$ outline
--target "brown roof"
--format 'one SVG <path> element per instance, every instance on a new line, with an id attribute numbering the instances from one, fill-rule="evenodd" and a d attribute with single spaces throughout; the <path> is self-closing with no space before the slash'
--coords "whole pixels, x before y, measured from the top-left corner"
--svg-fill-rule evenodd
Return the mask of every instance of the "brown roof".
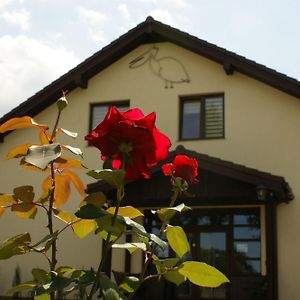
<path id="1" fill-rule="evenodd" d="M 71 91 L 77 87 L 87 88 L 89 79 L 137 47 L 141 44 L 163 42 L 168 41 L 221 64 L 228 75 L 232 74 L 235 70 L 258 80 L 296 97 L 300 99 L 300 82 L 283 74 L 227 50 L 193 36 L 148 17 L 145 21 L 141 23 L 87 59 L 64 75 L 59 78 L 6 114 L 0 120 L 0 124 L 11 118 L 27 115 L 34 116 L 56 101 L 62 95 L 62 91 Z M 3 141 L 4 135 L 0 135 L 0 141 Z"/>
<path id="2" fill-rule="evenodd" d="M 202 171 L 206 171 L 247 184 L 247 185 L 256 187 L 261 185 L 266 187 L 270 191 L 274 193 L 275 202 L 288 202 L 294 199 L 293 193 L 289 185 L 283 177 L 274 175 L 228 161 L 212 157 L 208 155 L 199 153 L 195 151 L 185 149 L 181 144 L 174 151 L 170 152 L 168 158 L 151 169 L 152 178 L 157 173 L 161 172 L 161 166 L 166 163 L 173 161 L 175 156 L 181 154 L 197 159 L 199 167 L 199 173 Z M 87 185 L 87 193 L 92 193 L 96 191 L 109 191 L 112 189 L 105 182 L 101 181 Z M 136 181 L 139 186 L 143 183 L 139 181 Z M 134 185 L 134 182 L 129 183 Z"/>

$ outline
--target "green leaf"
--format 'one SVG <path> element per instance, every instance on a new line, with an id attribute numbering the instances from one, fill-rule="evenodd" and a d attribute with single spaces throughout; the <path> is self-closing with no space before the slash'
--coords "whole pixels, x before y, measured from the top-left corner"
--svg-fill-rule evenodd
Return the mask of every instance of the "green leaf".
<path id="1" fill-rule="evenodd" d="M 25 157 L 25 161 L 41 169 L 45 169 L 48 165 L 49 163 L 53 161 L 61 155 L 61 148 L 60 144 L 56 143 L 52 144 L 39 146 L 31 146 L 29 149 L 27 156 Z"/>
<path id="2" fill-rule="evenodd" d="M 31 241 L 31 238 L 29 233 L 23 233 L 25 234 L 20 234 L 5 241 L 0 245 L 0 259 L 7 259 L 11 257 L 16 255 L 20 255 L 26 253 L 30 251 L 29 245 Z"/>
<path id="3" fill-rule="evenodd" d="M 32 268 L 32 274 L 34 278 L 38 283 L 42 284 L 46 284 L 50 282 L 51 281 L 51 277 L 49 273 L 46 271 L 42 269 L 38 268 L 34 268 L 33 270 Z"/>
<path id="4" fill-rule="evenodd" d="M 82 206 L 77 210 L 75 214 L 78 218 L 85 219 L 96 219 L 104 216 L 109 214 L 104 210 L 92 204 L 88 204 L 83 206 Z"/>
<path id="5" fill-rule="evenodd" d="M 187 210 L 190 210 L 191 208 L 182 203 L 182 204 L 179 205 L 174 207 L 164 208 L 157 210 L 156 212 L 158 216 L 161 221 L 167 221 L 173 218 L 177 212 L 183 212 Z"/>
<path id="6" fill-rule="evenodd" d="M 174 251 L 180 258 L 185 254 L 190 251 L 190 246 L 185 233 L 183 229 L 179 226 L 171 226 L 169 225 L 166 230 L 166 236 L 170 246 Z"/>
<path id="7" fill-rule="evenodd" d="M 23 291 L 29 289 L 33 289 L 37 286 L 36 282 L 32 281 L 27 281 L 29 282 L 22 283 L 13 287 L 7 291 L 7 294 L 11 294 Z"/>
<path id="8" fill-rule="evenodd" d="M 110 279 L 105 275 L 101 275 L 100 280 L 100 285 L 103 292 L 104 298 L 106 300 L 120 300 L 125 299 L 120 293 L 120 292 L 117 285 Z"/>
<path id="9" fill-rule="evenodd" d="M 85 271 L 81 274 L 80 274 L 78 282 L 79 285 L 87 285 L 94 282 L 95 280 L 96 275 L 94 271 L 92 270 L 88 271 Z"/>
<path id="10" fill-rule="evenodd" d="M 28 185 L 24 186 L 17 187 L 14 189 L 14 193 L 15 199 L 20 201 L 23 202 L 27 203 L 31 203 L 33 202 L 35 193 L 34 192 L 34 188 L 31 186 Z"/>
<path id="11" fill-rule="evenodd" d="M 106 202 L 107 200 L 105 194 L 101 192 L 98 192 L 90 194 L 89 195 L 85 197 L 81 204 L 87 204 L 91 204 L 101 209 Z M 84 205 L 80 205 L 82 206 Z"/>
<path id="12" fill-rule="evenodd" d="M 133 242 L 132 243 L 114 244 L 113 243 L 112 248 L 122 249 L 126 249 L 131 253 L 132 253 L 139 249 L 145 252 L 147 249 L 145 243 Z"/>
<path id="13" fill-rule="evenodd" d="M 41 240 L 32 246 L 33 249 L 34 247 L 34 250 L 40 252 L 44 252 L 48 250 L 56 239 L 57 239 L 57 232 L 58 234 L 57 230 L 55 233 L 47 235 Z"/>
<path id="14" fill-rule="evenodd" d="M 163 274 L 163 277 L 167 280 L 177 285 L 178 286 L 184 282 L 186 281 L 186 277 L 184 275 L 180 274 L 178 270 L 175 270 L 171 271 L 166 272 L 168 273 Z"/>
<path id="15" fill-rule="evenodd" d="M 112 225 L 112 215 L 109 214 L 96 220 L 97 223 L 99 228 L 97 229 L 96 233 L 100 232 L 100 235 L 106 240 L 109 232 L 111 234 L 110 241 L 112 241 L 116 239 L 124 232 L 126 228 L 125 223 L 121 222 L 124 221 L 119 217 L 117 217 L 114 223 L 114 225 Z"/>
<path id="16" fill-rule="evenodd" d="M 119 286 L 119 288 L 129 293 L 133 293 L 137 288 L 139 284 L 139 279 L 137 277 L 131 276 L 126 276 L 124 280 Z"/>
<path id="17" fill-rule="evenodd" d="M 37 294 L 41 295 L 42 294 L 49 293 L 57 291 L 60 291 L 69 286 L 74 280 L 73 278 L 68 278 L 59 276 L 56 272 L 51 272 L 52 280 L 51 282 L 43 285 L 41 289 L 37 290 Z"/>
<path id="18" fill-rule="evenodd" d="M 193 283 L 199 286 L 206 287 L 210 287 L 212 288 L 217 287 L 224 283 L 229 282 L 228 278 L 223 274 L 215 268 L 205 263 L 196 261 L 185 261 L 180 267 L 178 271 L 181 274 L 191 281 Z"/>
<path id="19" fill-rule="evenodd" d="M 67 276 L 74 274 L 72 273 L 76 271 L 77 270 L 73 268 L 68 266 L 62 266 L 60 267 L 55 271 L 58 273 L 58 274 L 64 277 L 69 277 Z"/>
<path id="20" fill-rule="evenodd" d="M 153 264 L 155 264 L 158 268 L 159 273 L 165 272 L 165 271 L 174 267 L 178 264 L 179 260 L 178 258 L 166 258 L 168 259 L 163 259 L 153 260 Z"/>
<path id="21" fill-rule="evenodd" d="M 86 174 L 98 180 L 103 180 L 105 181 L 112 186 L 118 189 L 122 188 L 124 184 L 125 172 L 124 170 L 117 170 L 106 169 L 102 170 L 91 170 Z"/>
<path id="22" fill-rule="evenodd" d="M 167 243 L 154 234 L 152 234 L 148 233 L 142 225 L 134 221 L 127 217 L 124 217 L 124 220 L 127 225 L 132 227 L 134 231 L 138 233 L 140 235 L 144 236 L 148 238 L 152 241 L 156 243 L 158 246 L 164 250 L 168 247 Z"/>

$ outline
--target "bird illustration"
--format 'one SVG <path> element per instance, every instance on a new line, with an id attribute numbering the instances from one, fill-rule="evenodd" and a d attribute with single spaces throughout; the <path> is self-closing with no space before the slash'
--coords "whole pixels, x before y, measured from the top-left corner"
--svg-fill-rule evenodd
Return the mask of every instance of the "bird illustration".
<path id="1" fill-rule="evenodd" d="M 140 67 L 148 62 L 151 72 L 155 75 L 161 78 L 165 83 L 165 88 L 173 88 L 173 84 L 184 83 L 184 82 L 188 83 L 191 81 L 189 76 L 184 66 L 180 61 L 173 57 L 168 56 L 159 58 L 157 58 L 157 53 L 158 55 L 159 47 L 153 46 L 148 50 L 137 57 L 129 63 L 129 68 L 136 68 Z"/>

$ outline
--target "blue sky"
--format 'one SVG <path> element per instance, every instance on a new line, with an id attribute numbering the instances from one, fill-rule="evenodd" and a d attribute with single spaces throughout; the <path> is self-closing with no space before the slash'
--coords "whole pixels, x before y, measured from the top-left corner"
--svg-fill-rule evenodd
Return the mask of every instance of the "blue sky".
<path id="1" fill-rule="evenodd" d="M 300 40 L 299 36 L 300 20 L 298 15 L 300 10 L 300 1 L 296 0 L 165 0 L 24 0 L 0 0 L 0 80 L 1 84 L 0 101 L 0 115 L 4 114 L 54 80 L 100 49 L 144 20 L 149 14 L 158 20 L 203 39 L 265 65 L 296 79 L 300 80 Z"/>

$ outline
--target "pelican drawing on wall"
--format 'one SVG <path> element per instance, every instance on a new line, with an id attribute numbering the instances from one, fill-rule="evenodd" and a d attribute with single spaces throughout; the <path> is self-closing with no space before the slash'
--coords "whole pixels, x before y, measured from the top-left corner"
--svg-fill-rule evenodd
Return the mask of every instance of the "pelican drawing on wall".
<path id="1" fill-rule="evenodd" d="M 148 50 L 137 57 L 129 63 L 129 68 L 137 68 L 145 65 L 148 61 L 149 67 L 153 74 L 161 78 L 165 83 L 165 88 L 173 88 L 173 84 L 185 83 L 189 83 L 191 81 L 189 76 L 184 66 L 180 61 L 173 57 L 168 56 L 159 58 L 156 57 L 160 48 L 153 46 Z"/>

